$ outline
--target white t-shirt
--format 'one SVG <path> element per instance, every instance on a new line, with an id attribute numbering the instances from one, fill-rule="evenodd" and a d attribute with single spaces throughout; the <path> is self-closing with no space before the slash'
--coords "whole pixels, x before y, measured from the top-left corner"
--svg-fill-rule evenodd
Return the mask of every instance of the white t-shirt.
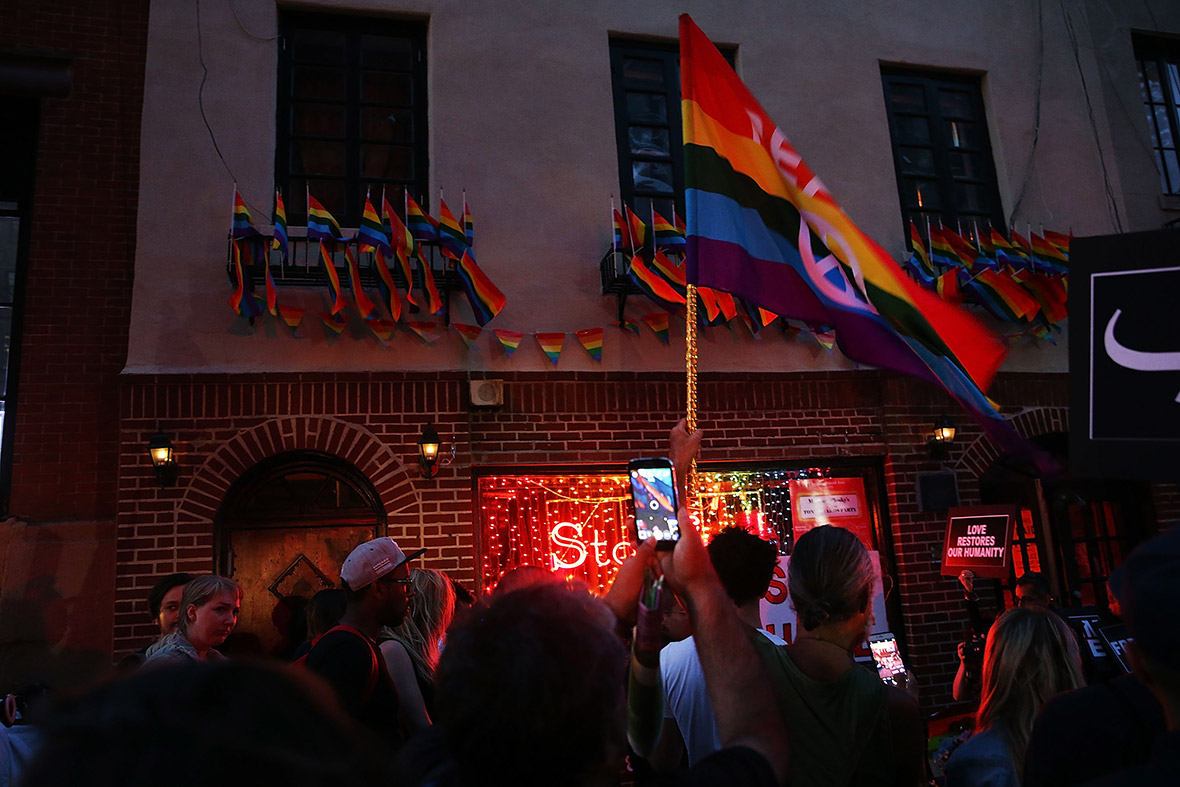
<path id="1" fill-rule="evenodd" d="M 684 640 L 667 644 L 660 652 L 660 667 L 665 697 L 664 718 L 674 718 L 684 740 L 690 766 L 721 748 L 715 717 L 695 645 L 694 638 L 690 636 Z M 787 645 L 784 640 L 762 629 L 757 630 L 777 645 Z"/>

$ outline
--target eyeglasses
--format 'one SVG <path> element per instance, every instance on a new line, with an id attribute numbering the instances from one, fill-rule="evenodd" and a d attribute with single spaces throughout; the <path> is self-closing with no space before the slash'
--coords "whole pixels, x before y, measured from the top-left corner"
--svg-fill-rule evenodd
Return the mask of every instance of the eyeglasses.
<path id="1" fill-rule="evenodd" d="M 412 578 L 407 577 L 405 578 L 397 578 L 387 575 L 380 578 L 376 581 L 388 584 L 400 584 L 404 586 L 410 586 L 412 583 Z"/>

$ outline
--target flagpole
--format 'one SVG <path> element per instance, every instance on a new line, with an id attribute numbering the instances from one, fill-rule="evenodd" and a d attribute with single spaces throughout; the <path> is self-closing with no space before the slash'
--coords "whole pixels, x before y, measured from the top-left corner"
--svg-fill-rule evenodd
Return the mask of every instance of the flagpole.
<path id="1" fill-rule="evenodd" d="M 686 426 L 690 434 L 697 429 L 697 381 L 698 359 L 697 336 L 697 304 L 696 285 L 689 282 L 686 286 L 686 373 Z M 695 456 L 690 464 L 688 480 L 686 479 L 686 490 L 689 497 L 694 499 L 696 487 L 696 461 Z M 689 501 L 685 501 L 686 507 Z"/>

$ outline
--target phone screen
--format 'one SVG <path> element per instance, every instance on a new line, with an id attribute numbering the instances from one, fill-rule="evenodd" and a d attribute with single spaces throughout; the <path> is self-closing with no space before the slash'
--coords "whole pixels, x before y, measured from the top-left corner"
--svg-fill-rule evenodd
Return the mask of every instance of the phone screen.
<path id="1" fill-rule="evenodd" d="M 906 669 L 899 651 L 896 638 L 890 634 L 874 635 L 869 640 L 870 649 L 878 669 L 878 673 L 883 681 L 893 685 L 897 685 L 899 677 L 905 674 Z"/>
<path id="2" fill-rule="evenodd" d="M 675 484 L 671 465 L 655 466 L 631 465 L 630 478 L 635 514 L 636 536 L 640 543 L 653 536 L 660 542 L 676 542 L 679 538 Z"/>

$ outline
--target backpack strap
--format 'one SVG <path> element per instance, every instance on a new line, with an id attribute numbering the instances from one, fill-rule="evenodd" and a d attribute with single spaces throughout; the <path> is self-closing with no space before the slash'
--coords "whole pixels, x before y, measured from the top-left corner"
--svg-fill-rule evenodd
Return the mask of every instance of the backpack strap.
<path id="1" fill-rule="evenodd" d="M 308 651 L 293 663 L 304 668 L 309 655 L 316 646 L 324 637 L 333 632 L 342 631 L 355 635 L 365 641 L 371 657 L 369 674 L 364 692 L 361 701 L 368 701 L 375 689 L 379 678 L 380 666 L 376 647 L 368 636 L 355 627 L 343 624 L 339 624 L 314 638 Z"/>

